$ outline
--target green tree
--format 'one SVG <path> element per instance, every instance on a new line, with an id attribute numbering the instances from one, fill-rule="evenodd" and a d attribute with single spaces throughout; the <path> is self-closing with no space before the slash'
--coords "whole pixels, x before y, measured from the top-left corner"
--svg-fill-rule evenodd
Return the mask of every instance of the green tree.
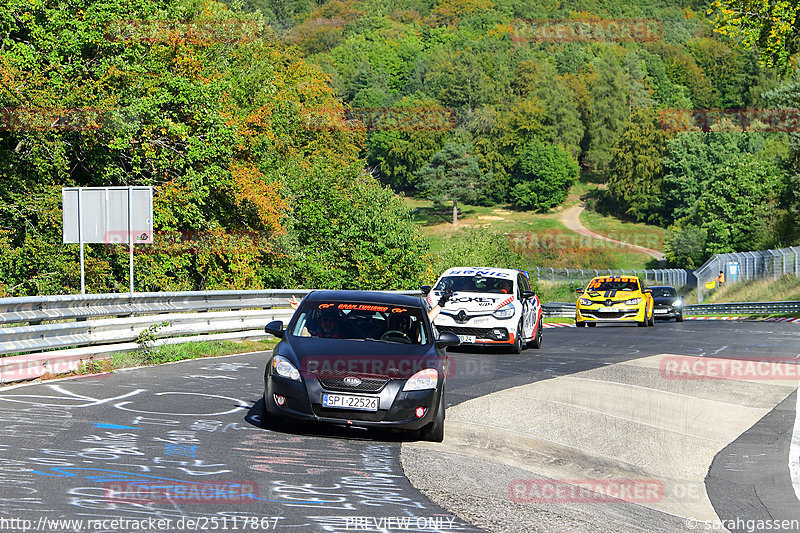
<path id="1" fill-rule="evenodd" d="M 579 168 L 577 163 L 564 148 L 537 140 L 533 140 L 524 147 L 518 161 L 517 170 L 514 175 L 515 183 L 510 192 L 511 201 L 516 207 L 535 210 L 546 210 L 560 204 L 564 201 L 571 186 L 577 180 L 579 173 Z"/>
<path id="2" fill-rule="evenodd" d="M 666 138 L 665 132 L 657 126 L 650 114 L 640 113 L 628 126 L 613 151 L 611 160 L 606 173 L 609 193 L 621 207 L 625 214 L 639 221 L 653 221 L 657 216 L 657 208 L 661 202 L 661 194 L 662 160 Z"/>
<path id="3" fill-rule="evenodd" d="M 777 66 L 782 72 L 787 72 L 794 67 L 791 57 L 800 50 L 800 4 L 783 0 L 714 0 L 711 7 L 717 32 L 741 40 L 742 45 L 760 50 L 762 63 L 768 66 Z"/>
<path id="4" fill-rule="evenodd" d="M 590 105 L 586 132 L 588 139 L 588 143 L 584 159 L 585 164 L 594 169 L 605 169 L 612 157 L 612 149 L 628 122 L 628 94 L 625 76 L 618 59 L 611 51 L 606 51 L 593 65 L 595 76 L 590 89 Z"/>
<path id="5" fill-rule="evenodd" d="M 706 252 L 709 254 L 760 249 L 768 242 L 777 220 L 777 207 L 779 191 L 783 181 L 782 172 L 773 161 L 766 161 L 762 158 L 749 154 L 735 155 L 711 177 L 698 201 L 698 208 L 694 220 L 707 230 Z"/>
<path id="6" fill-rule="evenodd" d="M 420 186 L 427 198 L 436 202 L 452 202 L 453 210 L 453 225 L 457 225 L 458 201 L 469 203 L 474 202 L 482 196 L 483 176 L 478 165 L 477 159 L 469 153 L 470 147 L 460 143 L 448 142 L 441 150 L 437 152 L 423 168 L 418 171 Z"/>
<path id="7" fill-rule="evenodd" d="M 707 230 L 693 225 L 672 225 L 664 244 L 665 255 L 670 264 L 678 268 L 694 269 L 698 268 L 710 257 L 706 252 L 707 234 Z"/>

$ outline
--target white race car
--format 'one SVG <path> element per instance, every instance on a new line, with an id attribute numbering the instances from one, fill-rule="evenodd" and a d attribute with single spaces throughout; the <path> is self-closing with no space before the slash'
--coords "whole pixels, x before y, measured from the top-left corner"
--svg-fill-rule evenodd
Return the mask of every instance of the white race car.
<path id="1" fill-rule="evenodd" d="M 523 270 L 474 267 L 457 267 L 446 270 L 437 281 L 433 289 L 428 291 L 427 299 L 432 308 L 446 289 L 452 290 L 452 295 L 433 322 L 440 331 L 450 331 L 459 336 L 462 345 L 508 345 L 514 353 L 521 353 L 529 343 L 535 348 L 540 348 L 542 343 L 542 308 L 539 298 L 531 289 L 527 273 Z"/>

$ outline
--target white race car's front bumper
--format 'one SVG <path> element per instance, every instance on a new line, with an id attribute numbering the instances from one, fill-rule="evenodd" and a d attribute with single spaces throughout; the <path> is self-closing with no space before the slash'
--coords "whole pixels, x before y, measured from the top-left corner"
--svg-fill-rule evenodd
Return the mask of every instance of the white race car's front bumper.
<path id="1" fill-rule="evenodd" d="M 440 314 L 435 321 L 435 326 L 441 331 L 449 331 L 459 336 L 462 345 L 475 345 L 500 344 L 513 345 L 516 341 L 517 325 L 520 319 L 516 315 L 512 318 L 500 320 L 493 317 L 476 317 L 461 323 L 457 322 L 452 316 Z"/>

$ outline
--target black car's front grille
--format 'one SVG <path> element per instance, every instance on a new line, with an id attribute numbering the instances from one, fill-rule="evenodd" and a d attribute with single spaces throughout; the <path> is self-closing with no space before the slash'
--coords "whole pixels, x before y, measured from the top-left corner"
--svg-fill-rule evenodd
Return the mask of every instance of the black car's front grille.
<path id="1" fill-rule="evenodd" d="M 378 422 L 383 421 L 387 414 L 387 410 L 370 411 L 324 408 L 319 404 L 312 404 L 312 410 L 316 416 L 341 419 L 374 422 Z"/>
<path id="2" fill-rule="evenodd" d="M 350 392 L 379 392 L 389 382 L 389 378 L 385 376 L 368 375 L 349 373 L 327 373 L 323 374 L 318 374 L 317 377 L 322 387 L 328 390 Z M 359 380 L 359 383 L 354 382 L 353 378 Z"/>

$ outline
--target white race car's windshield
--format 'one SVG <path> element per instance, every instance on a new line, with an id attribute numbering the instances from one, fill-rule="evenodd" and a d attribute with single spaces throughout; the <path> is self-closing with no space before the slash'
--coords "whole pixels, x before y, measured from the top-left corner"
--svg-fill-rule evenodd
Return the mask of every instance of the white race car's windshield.
<path id="1" fill-rule="evenodd" d="M 428 343 L 421 308 L 352 302 L 312 302 L 298 310 L 298 317 L 290 334 L 299 337 L 314 337 L 319 338 L 380 341 L 419 345 Z"/>
<path id="2" fill-rule="evenodd" d="M 454 292 L 469 292 L 486 293 L 509 294 L 513 294 L 513 281 L 509 279 L 481 276 L 446 276 L 439 280 L 433 290 L 442 291 L 448 287 Z"/>

